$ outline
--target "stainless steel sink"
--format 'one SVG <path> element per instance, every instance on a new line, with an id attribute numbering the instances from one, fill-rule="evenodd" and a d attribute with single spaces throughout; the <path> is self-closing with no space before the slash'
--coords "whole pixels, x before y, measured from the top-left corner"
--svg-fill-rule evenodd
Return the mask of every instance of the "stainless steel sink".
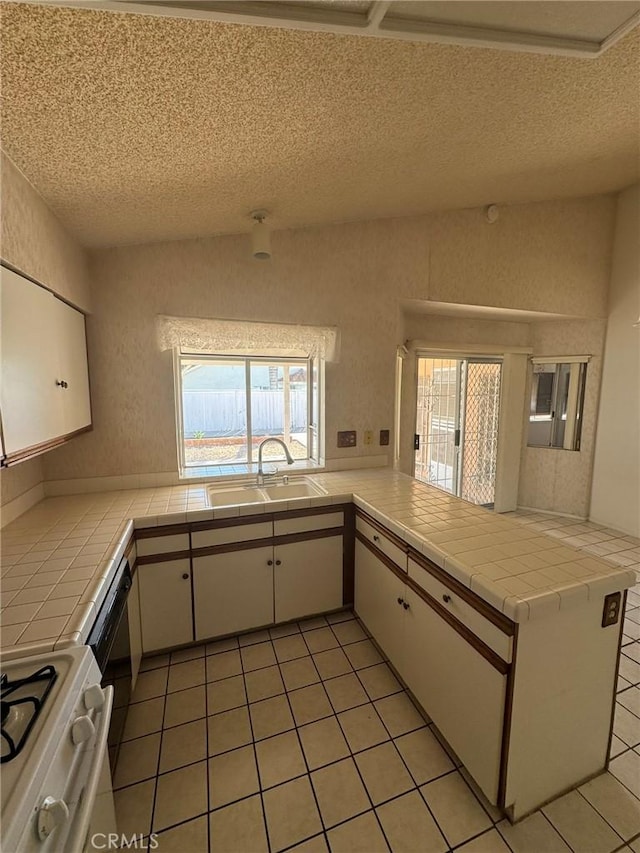
<path id="1" fill-rule="evenodd" d="M 211 485 L 207 487 L 208 505 L 215 508 L 220 507 L 251 504 L 290 499 L 321 496 L 328 494 L 325 490 L 305 477 L 301 477 L 287 482 L 276 482 L 258 487 L 254 485 L 239 486 L 235 487 Z"/>

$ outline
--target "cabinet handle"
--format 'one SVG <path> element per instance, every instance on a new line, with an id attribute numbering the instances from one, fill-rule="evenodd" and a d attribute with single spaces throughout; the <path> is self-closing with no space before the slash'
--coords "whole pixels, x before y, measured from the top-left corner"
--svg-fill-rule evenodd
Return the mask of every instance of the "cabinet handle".
<path id="1" fill-rule="evenodd" d="M 403 599 L 400 597 L 398 597 L 397 602 L 400 605 L 404 604 L 403 603 Z"/>
<path id="2" fill-rule="evenodd" d="M 276 567 L 281 565 L 281 560 L 277 559 L 275 562 Z"/>
<path id="3" fill-rule="evenodd" d="M 66 381 L 62 380 L 56 380 L 56 386 L 58 386 L 64 389 L 68 388 L 68 384 Z"/>
<path id="4" fill-rule="evenodd" d="M 182 579 L 185 579 L 183 580 L 189 579 L 189 574 L 187 573 L 183 573 L 182 575 Z"/>
<path id="5" fill-rule="evenodd" d="M 407 610 L 410 608 L 410 605 L 405 601 L 403 601 L 403 607 L 406 611 Z"/>
<path id="6" fill-rule="evenodd" d="M 268 566 L 272 566 L 273 564 L 273 560 L 268 560 L 267 563 Z"/>
<path id="7" fill-rule="evenodd" d="M 447 594 L 443 594 L 442 599 L 445 603 L 449 603 L 451 600 L 451 596 Z"/>
<path id="8" fill-rule="evenodd" d="M 375 542 L 379 542 L 379 536 L 377 535 L 373 535 L 373 541 Z"/>

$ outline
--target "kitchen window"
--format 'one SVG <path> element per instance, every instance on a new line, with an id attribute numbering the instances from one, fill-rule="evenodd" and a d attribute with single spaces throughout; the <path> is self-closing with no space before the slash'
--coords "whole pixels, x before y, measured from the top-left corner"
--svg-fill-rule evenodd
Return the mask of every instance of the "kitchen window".
<path id="1" fill-rule="evenodd" d="M 302 463 L 319 463 L 322 359 L 316 358 L 280 358 L 265 356 L 233 356 L 177 353 L 176 364 L 178 448 L 180 467 L 185 476 L 250 473 L 257 462 L 259 445 L 265 438 L 277 438 L 284 441 L 294 459 Z M 273 462 L 285 461 L 282 449 L 274 442 L 265 446 L 263 459 Z"/>
<path id="2" fill-rule="evenodd" d="M 557 360 L 537 358 L 532 359 L 533 364 L 528 435 L 528 446 L 559 448 L 567 450 L 580 450 L 580 445 L 588 355 Z"/>

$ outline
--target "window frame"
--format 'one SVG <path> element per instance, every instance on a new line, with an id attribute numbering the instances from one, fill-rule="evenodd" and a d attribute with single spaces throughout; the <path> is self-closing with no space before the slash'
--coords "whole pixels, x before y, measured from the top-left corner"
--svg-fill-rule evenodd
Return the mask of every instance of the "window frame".
<path id="1" fill-rule="evenodd" d="M 280 365 L 305 365 L 307 372 L 307 422 L 306 426 L 307 454 L 306 458 L 294 460 L 300 467 L 323 465 L 323 431 L 324 359 L 316 356 L 289 356 L 260 354 L 192 352 L 174 348 L 174 387 L 176 422 L 177 458 L 180 474 L 184 475 L 187 471 L 192 472 L 199 468 L 218 468 L 246 466 L 249 474 L 258 463 L 252 459 L 251 374 L 251 365 L 262 363 Z M 182 366 L 184 361 L 197 361 L 215 363 L 244 363 L 245 379 L 244 389 L 247 415 L 247 426 L 245 436 L 247 456 L 246 461 L 233 460 L 190 463 L 185 460 L 185 448 L 182 373 Z"/>
<path id="2" fill-rule="evenodd" d="M 529 403 L 527 438 L 527 446 L 532 447 L 577 451 L 581 450 L 581 438 L 584 409 L 588 357 L 567 357 L 543 358 L 532 359 L 531 389 Z M 554 374 L 550 397 L 550 413 L 538 413 L 539 375 Z M 536 424 L 549 424 L 549 440 L 543 443 L 532 436 L 532 427 Z M 552 365 L 554 370 L 536 370 L 536 366 Z M 563 376 L 567 379 L 565 396 L 565 386 L 561 380 Z M 560 442 L 560 423 L 564 424 Z"/>

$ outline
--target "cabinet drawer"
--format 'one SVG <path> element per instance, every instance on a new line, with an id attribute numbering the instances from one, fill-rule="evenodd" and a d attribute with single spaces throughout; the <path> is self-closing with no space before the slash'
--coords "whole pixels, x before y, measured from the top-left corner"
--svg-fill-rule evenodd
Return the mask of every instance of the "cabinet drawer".
<path id="1" fill-rule="evenodd" d="M 356 527 L 357 531 L 380 550 L 404 571 L 407 571 L 407 553 L 395 544 L 390 539 L 359 516 L 356 516 Z"/>
<path id="2" fill-rule="evenodd" d="M 192 549 L 235 543 L 273 537 L 273 525 L 271 521 L 264 521 L 255 523 L 216 528 L 205 530 L 193 531 L 191 535 Z"/>
<path id="3" fill-rule="evenodd" d="M 162 536 L 138 539 L 136 543 L 136 551 L 138 557 L 186 551 L 190 549 L 189 538 L 189 534 L 187 532 L 165 536 Z"/>
<path id="4" fill-rule="evenodd" d="M 327 513 L 280 519 L 276 517 L 274 521 L 274 531 L 275 535 L 285 535 L 322 529 L 342 527 L 344 523 L 344 515 L 342 511 L 333 513 Z"/>
<path id="5" fill-rule="evenodd" d="M 416 562 L 410 558 L 408 562 L 408 574 L 415 582 L 446 609 L 507 663 L 511 663 L 513 638 L 505 633 L 449 587 Z"/>

